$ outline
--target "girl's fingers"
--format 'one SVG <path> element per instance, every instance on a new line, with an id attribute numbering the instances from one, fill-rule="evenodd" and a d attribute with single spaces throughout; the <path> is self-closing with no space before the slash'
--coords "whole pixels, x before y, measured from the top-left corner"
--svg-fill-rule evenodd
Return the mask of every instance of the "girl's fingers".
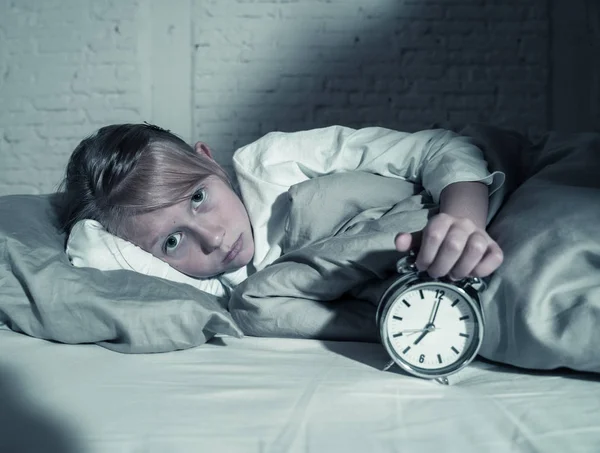
<path id="1" fill-rule="evenodd" d="M 430 220 L 422 233 L 421 244 L 415 263 L 417 267 L 420 271 L 430 271 L 430 267 L 435 260 L 440 248 L 446 237 L 454 219 L 451 217 L 443 214 L 439 214 Z"/>
<path id="2" fill-rule="evenodd" d="M 475 267 L 471 272 L 471 275 L 475 277 L 486 277 L 493 273 L 503 262 L 503 253 L 501 249 L 496 242 L 492 242 L 488 247 L 486 252 L 481 261 Z"/>
<path id="3" fill-rule="evenodd" d="M 399 233 L 395 238 L 395 245 L 396 249 L 400 252 L 406 252 L 410 250 L 413 245 L 413 236 L 409 233 Z"/>
<path id="4" fill-rule="evenodd" d="M 468 276 L 472 275 L 473 270 L 482 260 L 488 249 L 489 240 L 483 234 L 476 232 L 469 237 L 462 254 L 448 274 L 451 279 L 459 280 Z"/>
<path id="5" fill-rule="evenodd" d="M 448 274 L 453 269 L 457 262 L 463 255 L 469 240 L 470 233 L 459 226 L 455 224 L 449 230 L 440 247 L 434 260 L 428 268 L 428 272 L 431 277 L 440 277 Z"/>
<path id="6" fill-rule="evenodd" d="M 502 251 L 496 242 L 491 239 L 485 231 L 481 230 L 471 221 L 467 219 L 458 219 L 443 213 L 432 217 L 425 228 L 420 233 L 399 233 L 395 238 L 396 249 L 401 252 L 419 248 L 415 264 L 420 271 L 427 271 L 431 277 L 437 278 L 447 275 L 453 279 L 459 280 L 468 276 L 479 277 L 486 277 L 495 271 L 501 264 L 503 260 Z"/>

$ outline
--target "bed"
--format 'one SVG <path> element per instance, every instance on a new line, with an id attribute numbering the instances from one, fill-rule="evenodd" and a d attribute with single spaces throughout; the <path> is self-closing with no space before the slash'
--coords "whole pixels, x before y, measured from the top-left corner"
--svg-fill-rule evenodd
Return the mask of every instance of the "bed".
<path id="1" fill-rule="evenodd" d="M 466 370 L 456 385 L 444 386 L 411 378 L 395 371 L 381 372 L 387 358 L 381 346 L 374 344 L 293 339 L 244 338 L 216 338 L 201 347 L 164 354 L 120 355 L 95 345 L 61 345 L 4 330 L 0 332 L 0 397 L 4 416 L 0 428 L 5 452 L 173 452 L 219 451 L 228 453 L 409 451 L 432 452 L 597 452 L 600 447 L 600 396 L 597 379 L 589 375 L 565 372 L 535 373 L 479 361 Z"/>
<path id="2" fill-rule="evenodd" d="M 597 227 L 600 222 L 600 136 L 591 133 L 574 136 L 549 135 L 537 145 L 525 145 L 518 135 L 480 127 L 468 135 L 478 135 L 491 166 L 507 172 L 504 199 L 488 229 L 505 251 L 505 264 L 493 275 L 482 301 L 488 327 L 479 358 L 444 386 L 405 375 L 396 367 L 382 372 L 388 360 L 382 344 L 313 329 L 315 324 L 299 325 L 296 309 L 305 310 L 308 305 L 269 300 L 272 313 L 261 313 L 256 291 L 271 291 L 273 286 L 252 283 L 237 299 L 236 305 L 226 304 L 188 285 L 125 270 L 106 271 L 71 266 L 64 252 L 65 237 L 56 230 L 52 214 L 60 196 L 0 196 L 0 452 L 195 452 L 215 450 L 225 452 L 384 452 L 407 451 L 438 452 L 600 452 L 600 277 L 600 240 Z M 259 319 L 243 326 L 235 311 L 260 313 Z M 338 318 L 338 325 L 349 325 L 348 310 Z M 373 318 L 361 316 L 362 328 L 372 326 Z M 278 322 L 263 322 L 271 314 Z"/>

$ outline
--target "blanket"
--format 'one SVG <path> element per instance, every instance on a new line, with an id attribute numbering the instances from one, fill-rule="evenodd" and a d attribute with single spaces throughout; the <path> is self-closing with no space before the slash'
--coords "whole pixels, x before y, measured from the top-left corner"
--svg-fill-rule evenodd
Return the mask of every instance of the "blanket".
<path id="1" fill-rule="evenodd" d="M 482 126 L 472 126 L 465 133 L 476 138 L 493 170 L 505 171 L 505 186 L 490 199 L 489 232 L 505 251 L 505 263 L 492 277 L 482 299 L 487 331 L 480 354 L 488 359 L 527 368 L 551 369 L 565 366 L 577 370 L 600 372 L 600 336 L 596 327 L 600 321 L 600 237 L 596 232 L 600 214 L 599 203 L 592 204 L 600 199 L 598 136 L 547 137 L 537 146 L 518 134 Z M 304 182 L 289 189 L 291 208 L 287 225 L 283 256 L 270 266 L 251 276 L 234 290 L 229 303 L 230 314 L 247 335 L 347 340 L 378 341 L 375 319 L 376 306 L 385 289 L 395 280 L 394 265 L 401 256 L 394 248 L 394 237 L 399 232 L 420 231 L 437 209 L 421 188 L 405 181 L 385 178 L 376 175 L 351 173 L 329 175 Z M 562 176 L 540 183 L 547 173 Z"/>
<path id="2" fill-rule="evenodd" d="M 437 212 L 437 208 L 419 188 L 406 181 L 358 172 L 335 174 L 312 179 L 292 187 L 289 192 L 291 207 L 287 224 L 282 257 L 266 268 L 251 276 L 237 287 L 230 298 L 229 308 L 235 320 L 245 333 L 252 335 L 315 338 L 331 340 L 359 340 L 376 341 L 377 335 L 374 323 L 375 309 L 380 295 L 393 280 L 395 263 L 401 255 L 394 249 L 394 238 L 400 227 L 407 232 L 417 232 L 425 226 L 429 217 Z"/>

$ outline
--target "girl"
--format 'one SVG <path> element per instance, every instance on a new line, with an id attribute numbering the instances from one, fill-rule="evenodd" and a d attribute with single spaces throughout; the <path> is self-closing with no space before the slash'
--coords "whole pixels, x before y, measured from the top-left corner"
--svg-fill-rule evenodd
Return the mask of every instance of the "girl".
<path id="1" fill-rule="evenodd" d="M 471 276 L 485 277 L 499 267 L 503 258 L 501 249 L 485 230 L 488 213 L 488 197 L 502 185 L 505 176 L 499 172 L 489 174 L 482 152 L 467 138 L 445 130 L 428 130 L 410 134 L 377 127 L 356 130 L 339 126 L 292 133 L 274 132 L 236 151 L 233 157 L 234 178 L 233 182 L 215 161 L 208 146 L 200 141 L 193 148 L 170 132 L 150 124 L 123 124 L 104 127 L 80 143 L 71 156 L 63 184 L 66 200 L 62 226 L 68 233 L 77 222 L 89 219 L 99 222 L 109 233 L 136 245 L 185 275 L 234 287 L 250 275 L 266 267 L 280 256 L 288 205 L 287 191 L 293 185 L 308 179 L 336 172 L 364 171 L 408 180 L 422 185 L 440 207 L 439 214 L 431 218 L 421 234 L 406 234 L 399 229 L 394 245 L 400 253 L 418 247 L 416 266 L 434 277 L 448 276 L 455 279 Z M 85 242 L 78 240 L 80 256 L 88 249 L 97 255 L 99 249 Z"/>

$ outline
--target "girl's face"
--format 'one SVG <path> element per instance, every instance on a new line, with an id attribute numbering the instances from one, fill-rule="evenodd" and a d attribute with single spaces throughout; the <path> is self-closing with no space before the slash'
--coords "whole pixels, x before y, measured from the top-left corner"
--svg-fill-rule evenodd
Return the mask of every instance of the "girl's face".
<path id="1" fill-rule="evenodd" d="M 254 244 L 251 226 L 246 209 L 240 199 L 227 183 L 216 176 L 209 176 L 195 189 L 189 198 L 174 205 L 136 216 L 128 239 L 184 274 L 198 278 L 209 278 L 225 272 L 231 272 L 248 264 L 254 255 Z M 203 144 L 197 144 L 196 149 L 203 152 L 210 158 L 210 151 Z"/>

